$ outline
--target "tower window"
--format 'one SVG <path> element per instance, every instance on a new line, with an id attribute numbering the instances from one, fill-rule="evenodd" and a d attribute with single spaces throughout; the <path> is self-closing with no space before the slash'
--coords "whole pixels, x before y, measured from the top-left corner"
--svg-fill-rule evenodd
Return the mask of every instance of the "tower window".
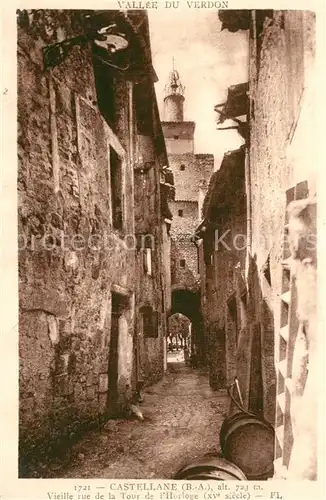
<path id="1" fill-rule="evenodd" d="M 175 140 L 179 139 L 179 135 L 175 135 L 174 138 Z"/>
<path id="2" fill-rule="evenodd" d="M 180 267 L 185 268 L 185 259 L 180 259 Z"/>
<path id="3" fill-rule="evenodd" d="M 179 210 L 178 211 L 178 215 L 179 217 L 183 217 L 183 210 L 181 209 Z"/>
<path id="4" fill-rule="evenodd" d="M 185 170 L 185 165 L 183 164 L 180 165 L 180 170 L 183 171 Z"/>

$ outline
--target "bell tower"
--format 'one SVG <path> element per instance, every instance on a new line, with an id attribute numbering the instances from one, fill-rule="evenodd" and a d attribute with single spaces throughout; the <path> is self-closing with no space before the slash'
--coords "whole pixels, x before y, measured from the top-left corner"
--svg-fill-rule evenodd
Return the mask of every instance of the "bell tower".
<path id="1" fill-rule="evenodd" d="M 165 87 L 165 96 L 163 102 L 163 112 L 164 120 L 162 123 L 162 127 L 168 154 L 194 154 L 194 137 L 195 123 L 192 121 L 184 121 L 184 105 L 185 99 L 184 95 L 185 87 L 182 85 L 178 71 L 174 68 L 174 58 L 173 60 L 173 68 L 169 75 L 167 83 Z"/>
<path id="2" fill-rule="evenodd" d="M 168 203 L 173 216 L 171 227 L 171 253 L 172 257 L 171 268 L 172 288 L 191 291 L 197 293 L 199 289 L 198 260 L 197 251 L 192 239 L 198 223 L 208 183 L 214 168 L 214 156 L 209 154 L 196 154 L 194 141 L 195 121 L 186 121 L 184 116 L 185 88 L 182 83 L 178 72 L 175 68 L 173 59 L 172 70 L 169 74 L 163 100 L 163 113 L 164 119 L 162 126 L 168 157 L 169 165 L 173 174 L 175 190 L 174 200 Z"/>
<path id="3" fill-rule="evenodd" d="M 165 86 L 164 109 L 164 120 L 168 122 L 182 122 L 184 118 L 183 108 L 184 104 L 184 92 L 185 88 L 182 84 L 180 80 L 179 73 L 175 70 L 174 65 L 174 58 L 173 61 L 173 68 L 169 75 L 169 79 L 167 85 Z"/>

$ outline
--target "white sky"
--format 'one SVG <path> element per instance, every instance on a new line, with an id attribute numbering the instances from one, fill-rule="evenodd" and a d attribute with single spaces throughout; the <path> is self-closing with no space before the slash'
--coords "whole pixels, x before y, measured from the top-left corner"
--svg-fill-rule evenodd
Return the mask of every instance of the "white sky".
<path id="1" fill-rule="evenodd" d="M 196 121 L 195 140 L 195 153 L 212 153 L 215 157 L 215 169 L 219 168 L 224 152 L 238 148 L 244 142 L 235 130 L 225 131 L 217 131 L 216 121 L 217 115 L 214 111 L 214 105 L 225 101 L 227 86 L 248 81 L 248 51 L 247 32 L 230 33 L 226 30 L 220 31 L 221 25 L 218 18 L 218 11 L 196 10 L 183 10 L 160 9 L 156 11 L 149 11 L 149 17 L 153 63 L 159 81 L 156 85 L 156 91 L 162 119 L 163 91 L 172 67 L 172 56 L 175 60 L 175 67 L 178 71 L 182 82 L 185 87 L 185 97 L 184 120 Z"/>

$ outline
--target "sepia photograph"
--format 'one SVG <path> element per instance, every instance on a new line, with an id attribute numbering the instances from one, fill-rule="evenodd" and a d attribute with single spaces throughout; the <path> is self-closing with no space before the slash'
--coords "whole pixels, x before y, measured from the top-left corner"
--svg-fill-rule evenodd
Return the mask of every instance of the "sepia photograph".
<path id="1" fill-rule="evenodd" d="M 189 2 L 181 10 L 173 0 L 158 10 L 156 2 L 117 2 L 116 10 L 54 9 L 17 10 L 17 149 L 19 326 L 19 430 L 18 475 L 21 479 L 74 479 L 220 481 L 317 480 L 318 405 L 320 385 L 318 370 L 317 313 L 317 194 L 316 81 L 316 13 L 308 10 L 233 10 L 224 2 Z"/>

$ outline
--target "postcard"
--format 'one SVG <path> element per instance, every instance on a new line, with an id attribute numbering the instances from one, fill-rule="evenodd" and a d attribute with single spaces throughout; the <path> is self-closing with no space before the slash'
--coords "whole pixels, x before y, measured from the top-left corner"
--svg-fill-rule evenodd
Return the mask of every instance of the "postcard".
<path id="1" fill-rule="evenodd" d="M 3 7 L 3 130 L 3 341 L 3 455 L 1 497 L 7 500 L 225 500 L 323 498 L 324 478 L 324 363 L 323 307 L 319 307 L 323 277 L 323 213 L 319 190 L 323 141 L 322 107 L 324 103 L 323 8 L 316 3 L 264 3 L 220 1 L 108 1 L 94 2 L 21 2 Z"/>

